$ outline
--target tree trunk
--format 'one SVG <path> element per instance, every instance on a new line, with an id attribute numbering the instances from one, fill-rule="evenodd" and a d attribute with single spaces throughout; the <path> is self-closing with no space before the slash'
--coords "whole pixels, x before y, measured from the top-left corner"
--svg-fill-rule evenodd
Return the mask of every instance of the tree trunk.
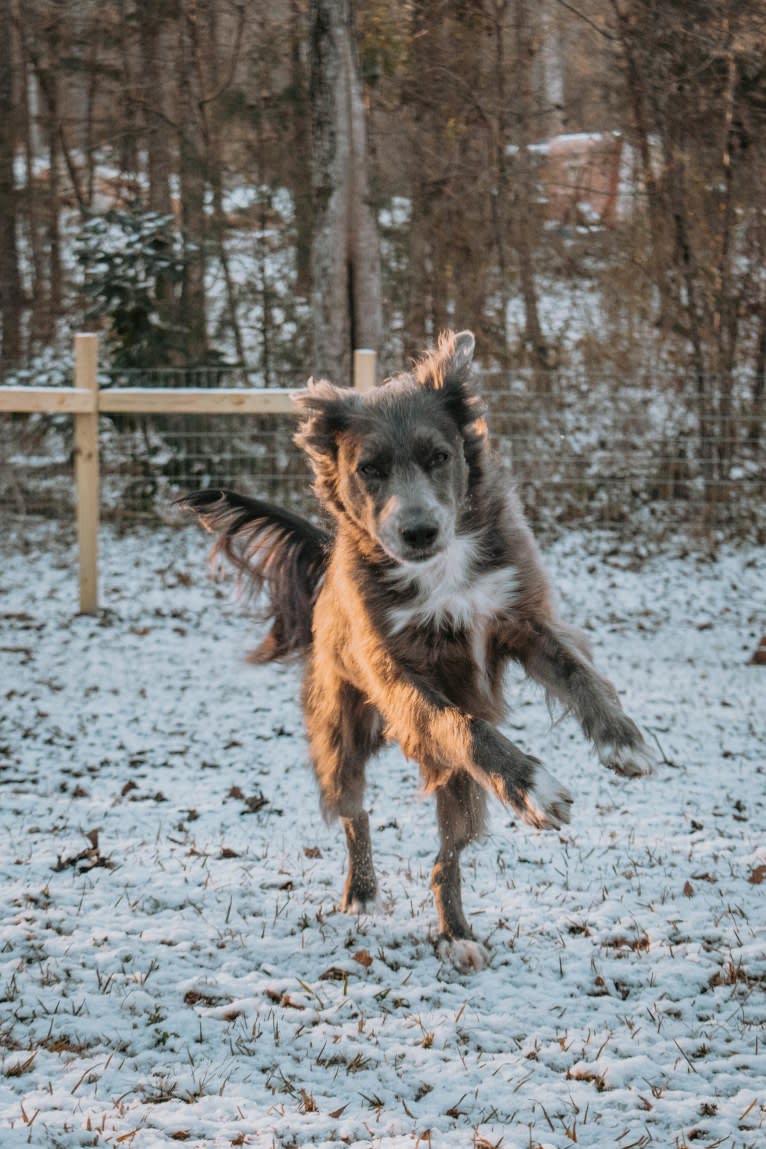
<path id="1" fill-rule="evenodd" d="M 700 272 L 692 245 L 688 206 L 689 201 L 686 174 L 686 166 L 683 151 L 675 142 L 667 138 L 664 143 L 677 255 L 686 296 L 686 313 L 692 365 L 696 387 L 699 447 L 706 503 L 714 503 L 716 494 L 714 460 L 714 423 L 710 384 L 707 371 L 704 338 L 704 289 L 700 282 Z"/>
<path id="2" fill-rule="evenodd" d="M 289 166 L 291 189 L 294 203 L 296 240 L 296 288 L 299 293 L 308 296 L 311 290 L 311 258 L 313 210 L 308 167 L 310 152 L 310 121 L 307 94 L 307 79 L 302 47 L 306 35 L 303 0 L 291 0 L 289 33 L 290 41 L 290 69 L 292 96 L 291 102 L 293 146 Z"/>
<path id="3" fill-rule="evenodd" d="M 49 343 L 53 336 L 53 319 L 50 306 L 44 246 L 44 234 L 41 220 L 39 184 L 35 177 L 34 161 L 40 145 L 36 138 L 36 118 L 39 90 L 32 87 L 37 83 L 26 46 L 16 0 L 14 18 L 19 46 L 21 107 L 26 183 L 23 202 L 29 248 L 32 264 L 32 280 L 30 286 L 30 297 L 34 299 L 35 305 L 31 310 L 29 339 L 31 348 Z"/>
<path id="4" fill-rule="evenodd" d="M 508 314 L 510 302 L 510 270 L 508 264 L 508 205 L 510 197 L 510 187 L 507 152 L 509 141 L 506 86 L 507 64 L 505 48 L 505 35 L 508 10 L 508 0 L 493 0 L 491 11 L 495 44 L 495 83 L 497 98 L 494 129 L 495 147 L 495 180 L 492 192 L 492 218 L 495 241 L 499 283 L 500 315 L 500 342 L 499 349 L 501 366 L 507 369 L 510 365 L 510 352 L 508 336 Z"/>
<path id="5" fill-rule="evenodd" d="M 123 175 L 128 174 L 135 179 L 138 171 L 138 151 L 134 68 L 131 55 L 132 39 L 129 25 L 132 14 L 130 10 L 130 0 L 118 0 L 119 24 L 119 48 L 121 55 L 122 82 L 120 88 L 119 157 L 120 170 Z"/>
<path id="6" fill-rule="evenodd" d="M 531 69 L 534 50 L 532 38 L 528 0 L 515 0 L 515 67 L 517 78 L 516 106 L 517 118 L 516 191 L 514 199 L 515 244 L 519 265 L 520 283 L 525 312 L 525 325 L 524 342 L 536 367 L 548 368 L 548 348 L 540 324 L 537 286 L 534 267 L 534 225 L 532 208 L 533 184 L 529 153 L 531 113 Z"/>
<path id="7" fill-rule="evenodd" d="M 433 230 L 432 215 L 435 198 L 428 187 L 431 174 L 420 154 L 423 139 L 430 140 L 432 135 L 423 89 L 428 83 L 428 68 L 435 55 L 434 38 L 439 34 L 440 24 L 434 17 L 431 3 L 412 5 L 409 40 L 411 45 L 412 63 L 407 84 L 402 95 L 402 113 L 407 109 L 412 117 L 411 131 L 406 145 L 411 158 L 409 195 L 410 209 L 406 295 L 404 314 L 404 354 L 410 359 L 421 352 L 433 330 L 434 317 L 431 290 L 434 279 L 430 265 L 430 236 Z"/>
<path id="8" fill-rule="evenodd" d="M 739 301 L 733 274 L 735 210 L 733 194 L 733 177 L 731 156 L 735 102 L 736 68 L 733 47 L 733 32 L 727 9 L 724 19 L 727 79 L 724 94 L 722 146 L 721 150 L 722 192 L 719 214 L 720 253 L 715 288 L 715 303 L 713 325 L 717 346 L 718 404 L 717 449 L 718 473 L 721 480 L 728 478 L 733 446 L 734 430 L 732 416 L 733 375 L 739 331 Z"/>
<path id="9" fill-rule="evenodd" d="M 652 159 L 645 71 L 642 67 L 628 18 L 616 1 L 612 0 L 612 7 L 616 17 L 619 42 L 625 68 L 626 93 L 631 110 L 641 172 L 647 198 L 647 215 L 651 245 L 650 258 L 650 273 L 655 283 L 659 298 L 659 322 L 662 329 L 669 329 L 672 322 L 673 305 L 666 265 L 666 254 L 663 248 L 663 203 Z"/>
<path id="10" fill-rule="evenodd" d="M 205 265 L 206 225 L 204 209 L 205 178 L 204 159 L 199 139 L 200 134 L 196 109 L 196 94 L 193 87 L 194 68 L 191 31 L 188 22 L 196 18 L 196 13 L 183 10 L 180 14 L 178 25 L 179 36 L 177 70 L 179 117 L 179 170 L 185 255 L 181 295 L 181 319 L 186 339 L 185 358 L 188 364 L 202 364 L 207 356 L 207 316 L 205 286 Z"/>
<path id="11" fill-rule="evenodd" d="M 83 144 L 86 162 L 86 187 L 85 196 L 88 209 L 92 209 L 95 189 L 96 161 L 96 147 L 94 135 L 94 125 L 99 77 L 98 57 L 99 49 L 99 31 L 97 26 L 91 26 L 89 33 L 90 39 L 88 51 L 85 121 L 83 135 Z"/>
<path id="12" fill-rule="evenodd" d="M 356 57 L 351 0 L 311 0 L 312 186 L 315 212 L 312 251 L 312 315 L 315 371 L 345 384 L 351 381 L 351 351 L 356 347 L 368 347 L 379 352 L 382 338 L 382 310 L 377 229 L 369 192 L 365 114 Z"/>
<path id="13" fill-rule="evenodd" d="M 566 130 L 564 117 L 565 103 L 566 54 L 562 40 L 562 32 L 559 22 L 561 14 L 560 6 L 551 0 L 546 0 L 541 7 L 541 19 L 543 26 L 541 53 L 542 87 L 545 99 L 545 122 L 549 136 L 556 135 Z"/>
<path id="14" fill-rule="evenodd" d="M 44 226 L 47 243 L 48 289 L 48 305 L 45 311 L 44 333 L 47 339 L 52 337 L 55 322 L 61 311 L 62 279 L 60 224 L 60 147 L 62 139 L 59 109 L 59 94 L 58 73 L 51 63 L 60 57 L 60 26 L 57 19 L 57 10 L 53 11 L 50 23 L 44 28 L 45 36 L 43 43 L 33 38 L 40 30 L 33 28 L 31 34 L 24 20 L 24 13 L 20 5 L 15 19 L 24 58 L 29 62 L 40 92 L 45 110 L 43 132 L 48 152 L 47 216 Z M 31 157 L 31 122 L 29 129 L 28 152 Z"/>
<path id="15" fill-rule="evenodd" d="M 244 24 L 244 8 L 240 13 L 228 81 L 222 81 L 223 70 L 218 56 L 218 33 L 215 3 L 204 2 L 195 7 L 195 15 L 189 22 L 191 49 L 199 92 L 199 113 L 201 140 L 205 159 L 205 166 L 212 197 L 212 214 L 209 221 L 210 237 L 217 251 L 226 290 L 226 312 L 234 340 L 238 364 L 246 367 L 246 353 L 238 317 L 236 288 L 231 271 L 226 244 L 223 193 L 223 174 L 224 166 L 219 127 L 213 104 L 226 90 L 232 80 L 240 49 Z"/>
<path id="16" fill-rule="evenodd" d="M 21 356 L 21 321 L 22 295 L 16 234 L 17 218 L 17 202 L 14 174 L 16 120 L 14 100 L 13 65 L 11 46 L 11 0 L 0 0 L 0 322 L 2 326 L 2 338 L 0 342 L 0 364 L 7 366 L 17 364 Z"/>
<path id="17" fill-rule="evenodd" d="M 426 174 L 420 165 L 416 165 L 410 195 L 410 219 L 408 239 L 408 266 L 406 303 L 404 317 L 405 344 L 403 350 L 406 357 L 411 358 L 420 353 L 426 344 L 428 332 L 427 316 L 431 318 L 428 308 L 430 278 L 429 271 L 427 224 L 429 208 L 431 202 L 426 186 Z"/>
<path id="18" fill-rule="evenodd" d="M 165 108 L 166 68 L 163 64 L 162 55 L 163 46 L 168 47 L 163 36 L 166 23 L 164 0 L 140 0 L 140 41 L 143 70 L 143 85 L 142 100 L 146 140 L 149 187 L 148 203 L 150 210 L 165 214 L 171 214 L 170 180 L 171 164 L 169 126 Z"/>
<path id="19" fill-rule="evenodd" d="M 47 233 L 49 252 L 49 295 L 51 315 L 54 322 L 61 312 L 62 292 L 62 273 L 60 227 L 60 182 L 59 159 L 60 150 L 59 127 L 59 96 L 58 81 L 55 73 L 47 73 L 47 90 L 41 85 L 46 95 L 47 109 L 46 125 L 48 142 L 49 166 L 48 201 L 48 221 Z"/>

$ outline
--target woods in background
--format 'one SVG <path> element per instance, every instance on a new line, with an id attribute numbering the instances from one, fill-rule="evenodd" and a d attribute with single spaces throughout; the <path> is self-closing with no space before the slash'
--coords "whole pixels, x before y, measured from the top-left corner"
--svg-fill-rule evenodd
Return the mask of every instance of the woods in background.
<path id="1" fill-rule="evenodd" d="M 766 1 L 621 0 L 544 1 L 533 6 L 528 0 L 257 0 L 0 0 L 0 305 L 3 369 L 28 359 L 90 316 L 109 331 L 113 354 L 133 329 L 155 366 L 222 361 L 246 366 L 269 383 L 304 374 L 307 364 L 344 379 L 351 345 L 368 344 L 397 358 L 415 352 L 450 322 L 476 329 L 484 363 L 524 363 L 547 374 L 571 356 L 625 373 L 664 360 L 694 371 L 700 421 L 711 429 L 727 419 L 735 375 L 746 370 L 756 436 L 762 415 L 766 361 L 766 221 L 763 191 L 766 174 Z M 620 142 L 610 211 L 599 218 L 588 198 L 595 178 L 587 138 L 579 134 L 554 163 L 550 140 L 576 132 Z M 600 309 L 599 329 L 567 341 L 542 304 L 552 290 L 596 293 Z M 706 467 L 726 466 L 711 445 Z"/>

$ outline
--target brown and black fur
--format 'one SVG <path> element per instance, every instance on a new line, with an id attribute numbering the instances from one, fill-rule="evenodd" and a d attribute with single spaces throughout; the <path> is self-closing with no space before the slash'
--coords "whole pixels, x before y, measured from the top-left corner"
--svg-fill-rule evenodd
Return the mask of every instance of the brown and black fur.
<path id="1" fill-rule="evenodd" d="M 539 763 L 496 729 L 504 713 L 502 682 L 505 665 L 513 659 L 578 718 L 604 764 L 625 776 L 649 772 L 653 760 L 636 726 L 623 713 L 612 685 L 594 669 L 585 637 L 556 618 L 549 585 L 516 496 L 503 481 L 490 453 L 482 406 L 469 381 L 473 336 L 446 334 L 411 372 L 399 374 L 367 396 L 313 380 L 297 400 L 303 419 L 295 440 L 307 451 L 316 474 L 315 492 L 334 520 L 334 531 L 324 531 L 281 509 L 225 491 L 202 491 L 183 500 L 218 537 L 217 545 L 256 587 L 268 591 L 272 628 L 254 657 L 261 661 L 305 654 L 303 708 L 324 814 L 342 820 L 348 844 L 348 871 L 340 907 L 351 912 L 374 905 L 377 888 L 364 795 L 366 763 L 385 740 L 394 739 L 419 766 L 426 790 L 435 794 L 440 844 L 431 879 L 444 947 L 459 965 L 480 967 L 487 954 L 473 939 L 461 905 L 460 851 L 483 832 L 487 791 L 512 806 L 527 823 L 555 828 L 568 821 L 571 796 Z"/>

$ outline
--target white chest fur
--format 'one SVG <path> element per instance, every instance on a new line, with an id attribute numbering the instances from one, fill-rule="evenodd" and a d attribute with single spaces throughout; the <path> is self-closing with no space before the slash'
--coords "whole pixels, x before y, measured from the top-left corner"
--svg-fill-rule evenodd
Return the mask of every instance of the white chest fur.
<path id="1" fill-rule="evenodd" d="M 472 630 L 475 635 L 485 632 L 487 620 L 509 608 L 518 588 L 517 572 L 510 566 L 478 574 L 472 571 L 477 549 L 475 539 L 458 535 L 443 552 L 432 559 L 420 564 L 403 564 L 393 577 L 403 583 L 414 584 L 417 592 L 410 602 L 389 612 L 388 620 L 393 632 L 398 633 L 410 627 L 445 624 Z"/>

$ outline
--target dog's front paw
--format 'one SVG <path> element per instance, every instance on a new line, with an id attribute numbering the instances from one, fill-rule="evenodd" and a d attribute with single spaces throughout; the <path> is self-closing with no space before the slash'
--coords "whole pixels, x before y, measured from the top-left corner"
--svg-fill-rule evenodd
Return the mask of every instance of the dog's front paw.
<path id="1" fill-rule="evenodd" d="M 463 972 L 476 972 L 482 970 L 489 964 L 490 957 L 488 949 L 480 943 L 470 938 L 455 938 L 441 937 L 437 946 L 437 954 L 443 961 L 448 961 L 459 970 Z"/>
<path id="2" fill-rule="evenodd" d="M 357 890 L 346 889 L 343 894 L 339 906 L 340 910 L 345 913 L 357 915 L 362 914 L 373 914 L 381 910 L 381 902 L 376 889 L 362 888 Z"/>
<path id="3" fill-rule="evenodd" d="M 561 825 L 570 821 L 572 800 L 572 794 L 540 763 L 536 761 L 532 781 L 522 801 L 517 804 L 517 810 L 524 821 L 537 828 L 544 829 L 548 828 L 559 829 Z"/>
<path id="4" fill-rule="evenodd" d="M 658 762 L 643 739 L 639 739 L 635 744 L 625 744 L 605 743 L 600 745 L 598 751 L 600 760 L 605 766 L 621 776 L 629 778 L 643 776 L 653 773 Z"/>
<path id="5" fill-rule="evenodd" d="M 351 865 L 347 874 L 339 905 L 340 911 L 351 914 L 371 914 L 380 909 L 377 879 L 370 858 L 364 865 Z"/>

